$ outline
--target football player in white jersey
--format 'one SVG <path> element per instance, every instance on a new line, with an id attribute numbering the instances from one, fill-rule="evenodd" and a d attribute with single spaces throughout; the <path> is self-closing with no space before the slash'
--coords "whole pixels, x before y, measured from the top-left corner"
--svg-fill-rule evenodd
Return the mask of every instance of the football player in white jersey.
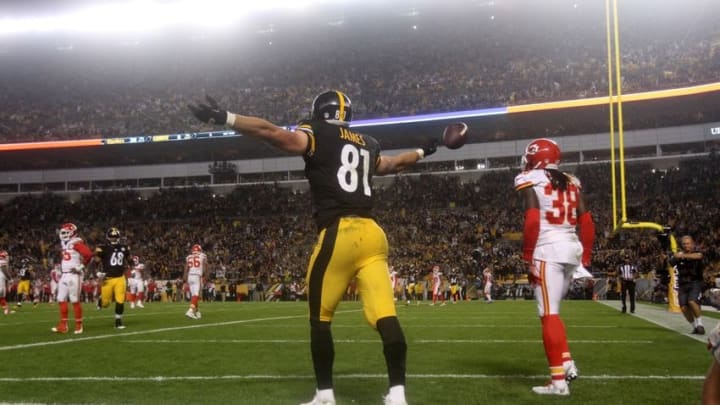
<path id="1" fill-rule="evenodd" d="M 60 321 L 57 326 L 50 329 L 56 333 L 68 333 L 68 300 L 72 303 L 75 320 L 75 334 L 83 334 L 83 327 L 82 308 L 79 300 L 85 267 L 89 263 L 93 256 L 92 251 L 78 235 L 78 231 L 76 225 L 69 223 L 65 223 L 61 227 L 58 233 L 60 239 L 62 251 L 61 271 L 62 273 L 58 287 L 57 299 L 60 309 Z"/>
<path id="2" fill-rule="evenodd" d="M 394 268 L 394 266 L 389 266 L 389 276 L 393 293 L 394 299 L 396 302 L 397 300 L 398 290 L 399 278 L 398 273 Z"/>
<path id="3" fill-rule="evenodd" d="M 140 258 L 137 256 L 133 256 L 131 261 L 132 265 L 131 276 L 129 281 L 130 291 L 130 304 L 132 309 L 136 306 L 140 308 L 144 308 L 143 299 L 144 301 L 145 287 L 145 265 L 140 262 Z"/>
<path id="4" fill-rule="evenodd" d="M 483 271 L 483 277 L 484 287 L 483 291 L 485 299 L 487 303 L 493 303 L 492 296 L 493 276 L 492 269 L 492 265 L 488 265 Z"/>
<path id="5" fill-rule="evenodd" d="M 439 299 L 441 302 L 441 306 L 445 306 L 445 299 L 444 292 L 442 288 L 442 274 L 438 265 L 434 265 L 432 269 L 432 302 L 428 305 L 434 305 Z"/>
<path id="6" fill-rule="evenodd" d="M 10 310 L 6 300 L 6 296 L 8 289 L 7 285 L 10 279 L 11 279 L 9 271 L 9 264 L 10 260 L 8 252 L 4 250 L 0 250 L 0 308 L 1 306 L 5 315 L 9 314 L 12 311 Z"/>
<path id="7" fill-rule="evenodd" d="M 543 341 L 552 381 L 547 385 L 532 388 L 536 394 L 569 395 L 568 382 L 577 378 L 577 369 L 571 357 L 564 324 L 559 315 L 560 304 L 569 287 L 573 275 L 578 269 L 589 265 L 595 233 L 594 222 L 582 199 L 580 181 L 572 175 L 559 171 L 560 149 L 554 141 L 542 138 L 530 142 L 526 148 L 523 158 L 524 171 L 515 177 L 515 188 L 523 199 L 525 211 L 523 257 L 528 267 L 529 280 L 534 287 L 543 334 Z"/>
<path id="8" fill-rule="evenodd" d="M 62 275 L 61 266 L 60 264 L 55 264 L 50 272 L 50 294 L 49 301 L 51 304 L 56 301 L 59 283 Z"/>
<path id="9" fill-rule="evenodd" d="M 200 244 L 194 244 L 191 249 L 191 254 L 186 257 L 186 264 L 183 277 L 183 281 L 188 284 L 191 297 L 190 309 L 184 314 L 191 319 L 200 319 L 201 315 L 199 308 L 199 297 L 204 282 L 208 277 L 208 269 L 207 258 Z"/>

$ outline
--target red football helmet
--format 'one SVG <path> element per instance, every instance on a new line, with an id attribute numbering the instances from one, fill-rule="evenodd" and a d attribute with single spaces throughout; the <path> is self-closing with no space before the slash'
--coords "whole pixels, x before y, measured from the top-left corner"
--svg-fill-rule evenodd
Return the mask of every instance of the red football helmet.
<path id="1" fill-rule="evenodd" d="M 138 265 L 140 262 L 139 257 L 137 256 L 132 256 L 132 262 L 134 265 Z"/>
<path id="2" fill-rule="evenodd" d="M 522 165 L 524 170 L 541 169 L 557 169 L 560 162 L 561 151 L 556 142 L 545 138 L 542 138 L 531 141 L 527 146 L 524 154 L 522 158 Z"/>
<path id="3" fill-rule="evenodd" d="M 7 260 L 9 256 L 8 252 L 5 250 L 0 250 L 0 259 Z"/>
<path id="4" fill-rule="evenodd" d="M 202 248 L 201 245 L 198 244 L 194 244 L 191 249 L 191 252 L 194 253 L 198 253 L 202 252 Z"/>
<path id="5" fill-rule="evenodd" d="M 75 224 L 71 223 L 66 223 L 61 226 L 61 227 L 58 232 L 60 240 L 63 241 L 68 241 L 73 237 L 77 235 L 77 228 Z"/>

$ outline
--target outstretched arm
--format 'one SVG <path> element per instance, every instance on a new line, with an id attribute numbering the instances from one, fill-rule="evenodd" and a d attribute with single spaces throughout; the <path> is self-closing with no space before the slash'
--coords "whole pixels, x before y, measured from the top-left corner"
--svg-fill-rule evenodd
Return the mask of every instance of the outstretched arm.
<path id="1" fill-rule="evenodd" d="M 424 146 L 414 151 L 405 152 L 392 156 L 381 155 L 376 168 L 376 174 L 379 175 L 393 174 L 404 170 L 415 164 L 423 158 L 432 154 L 437 150 L 438 142 L 437 140 L 433 140 Z"/>
<path id="2" fill-rule="evenodd" d="M 189 105 L 188 107 L 196 118 L 203 122 L 213 124 L 224 125 L 244 135 L 254 137 L 260 139 L 269 143 L 275 147 L 286 152 L 298 155 L 305 153 L 308 145 L 308 135 L 301 131 L 289 131 L 274 124 L 262 118 L 231 113 L 221 108 L 212 97 L 206 96 L 208 104 Z"/>

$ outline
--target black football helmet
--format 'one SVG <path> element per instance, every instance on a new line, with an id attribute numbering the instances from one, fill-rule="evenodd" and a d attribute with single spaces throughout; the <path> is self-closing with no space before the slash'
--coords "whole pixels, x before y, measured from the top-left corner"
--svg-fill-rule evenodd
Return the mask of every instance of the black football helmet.
<path id="1" fill-rule="evenodd" d="M 106 237 L 109 242 L 114 245 L 118 243 L 119 243 L 121 236 L 120 232 L 117 228 L 113 227 L 112 227 L 108 229 L 106 233 Z"/>
<path id="2" fill-rule="evenodd" d="M 311 120 L 319 120 L 334 121 L 345 125 L 349 124 L 352 118 L 352 109 L 351 102 L 348 96 L 341 92 L 332 90 L 324 92 L 315 97 L 312 105 L 311 116 Z"/>

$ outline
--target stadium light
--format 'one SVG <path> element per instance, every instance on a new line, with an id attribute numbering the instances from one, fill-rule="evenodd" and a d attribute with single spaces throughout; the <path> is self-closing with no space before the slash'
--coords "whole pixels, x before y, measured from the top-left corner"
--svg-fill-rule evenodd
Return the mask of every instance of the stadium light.
<path id="1" fill-rule="evenodd" d="M 182 0 L 169 3 L 155 0 L 137 0 L 128 2 L 97 5 L 84 8 L 57 15 L 50 16 L 17 18 L 0 17 L 0 35 L 9 35 L 31 33 L 66 32 L 138 32 L 149 31 L 170 26 L 185 26 L 217 28 L 229 25 L 247 15 L 264 10 L 301 10 L 318 3 L 328 2 L 328 0 L 265 0 L 261 2 L 254 1 L 220 0 Z"/>

